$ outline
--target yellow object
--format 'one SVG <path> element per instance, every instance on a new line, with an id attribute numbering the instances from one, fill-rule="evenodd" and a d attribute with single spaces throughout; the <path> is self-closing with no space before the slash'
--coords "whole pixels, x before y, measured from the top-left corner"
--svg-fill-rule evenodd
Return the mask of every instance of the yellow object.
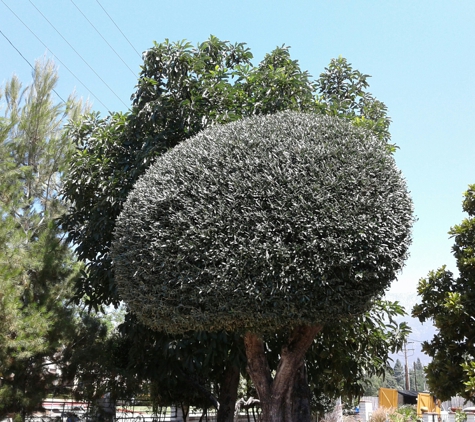
<path id="1" fill-rule="evenodd" d="M 398 391 L 394 389 L 383 388 L 379 388 L 379 407 L 382 407 L 388 409 L 392 409 L 390 408 L 396 409 L 398 406 Z"/>
<path id="2" fill-rule="evenodd" d="M 428 393 L 420 393 L 418 394 L 417 405 L 417 417 L 421 417 L 423 413 L 427 412 L 436 413 L 440 415 L 440 407 L 436 404 L 432 395 Z"/>

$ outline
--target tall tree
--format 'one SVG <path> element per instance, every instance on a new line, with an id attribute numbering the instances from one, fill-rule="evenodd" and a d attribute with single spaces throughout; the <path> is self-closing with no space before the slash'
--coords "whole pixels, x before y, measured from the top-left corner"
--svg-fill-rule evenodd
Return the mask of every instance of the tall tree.
<path id="1" fill-rule="evenodd" d="M 412 204 L 404 182 L 385 143 L 339 119 L 292 112 L 282 112 L 269 116 L 245 119 L 226 125 L 214 126 L 158 158 L 132 190 L 117 223 L 112 252 L 121 296 L 142 322 L 157 330 L 179 334 L 194 330 L 243 332 L 248 371 L 259 395 L 265 421 L 310 420 L 309 400 L 302 404 L 298 388 L 306 388 L 305 355 L 317 335 L 329 321 L 361 314 L 368 309 L 372 300 L 382 294 L 402 267 L 409 243 L 412 223 Z M 280 334 L 285 336 L 276 373 L 272 376 L 265 349 L 265 335 Z"/>
<path id="2" fill-rule="evenodd" d="M 0 289 L 2 295 L 0 302 L 0 345 L 0 372 L 3 378 L 0 388 L 0 417 L 7 412 L 16 412 L 24 417 L 30 410 L 37 408 L 52 381 L 52 376 L 48 371 L 48 364 L 54 362 L 64 339 L 72 324 L 71 311 L 64 305 L 71 295 L 78 267 L 55 221 L 65 209 L 60 198 L 61 178 L 66 170 L 69 157 L 74 147 L 70 141 L 63 136 L 63 125 L 66 119 L 76 118 L 83 106 L 71 96 L 66 102 L 54 102 L 54 90 L 58 77 L 52 61 L 36 62 L 31 85 L 24 89 L 16 76 L 6 83 L 0 94 L 5 111 L 0 123 Z"/>
<path id="3" fill-rule="evenodd" d="M 470 369 L 472 358 L 475 354 L 475 347 L 473 341 L 475 337 L 475 328 L 473 324 L 475 311 L 475 185 L 470 185 L 468 189 L 464 194 L 463 209 L 468 215 L 460 224 L 453 227 L 449 232 L 454 241 L 452 249 L 456 261 L 459 275 L 456 276 L 444 266 L 435 271 L 431 271 L 426 278 L 420 279 L 418 287 L 418 294 L 421 302 L 413 307 L 413 315 L 423 322 L 431 321 L 438 331 L 431 340 L 423 343 L 422 350 L 433 359 L 426 367 L 427 382 L 431 391 L 441 399 L 446 400 L 458 394 L 468 399 L 475 398 L 475 390 L 473 380 L 473 373 Z"/>
<path id="4" fill-rule="evenodd" d="M 426 382 L 424 368 L 419 358 L 413 363 L 412 369 L 411 367 L 409 371 L 409 376 L 411 384 L 411 390 L 416 391 L 425 391 L 426 387 Z"/>
<path id="5" fill-rule="evenodd" d="M 288 47 L 279 47 L 267 55 L 258 66 L 251 66 L 252 53 L 242 44 L 231 44 L 213 37 L 194 48 L 187 42 L 155 44 L 145 55 L 143 69 L 133 98 L 134 102 L 131 113 L 126 115 L 115 113 L 103 119 L 96 114 L 88 116 L 78 124 L 70 127 L 69 133 L 79 147 L 72 161 L 71 173 L 64 191 L 73 204 L 63 223 L 77 249 L 80 258 L 88 267 L 76 286 L 78 299 L 85 296 L 92 306 L 118 302 L 117 285 L 110 255 L 113 229 L 128 194 L 135 182 L 158 156 L 208 126 L 237 120 L 245 116 L 273 113 L 280 110 L 288 109 L 335 115 L 348 118 L 355 125 L 373 125 L 379 138 L 388 143 L 390 121 L 384 105 L 368 94 L 368 76 L 354 70 L 344 58 L 332 60 L 318 81 L 312 81 L 308 72 L 302 71 L 296 61 L 291 59 Z M 210 347 L 219 339 L 209 332 L 206 337 Z M 167 344 L 174 344 L 174 338 L 163 338 L 165 351 Z M 338 95 L 342 105 L 347 97 L 345 108 L 337 106 Z M 365 337 L 362 342 L 370 341 Z"/>
<path id="6" fill-rule="evenodd" d="M 405 372 L 404 367 L 399 359 L 396 360 L 396 361 L 393 369 L 395 378 L 398 386 L 398 389 L 404 389 L 405 383 Z"/>

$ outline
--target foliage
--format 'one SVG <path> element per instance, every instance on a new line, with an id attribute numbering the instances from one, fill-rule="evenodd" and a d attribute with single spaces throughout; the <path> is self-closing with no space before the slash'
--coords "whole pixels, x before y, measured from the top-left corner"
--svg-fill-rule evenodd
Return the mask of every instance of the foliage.
<path id="1" fill-rule="evenodd" d="M 401 268 L 408 248 L 412 218 L 412 204 L 401 176 L 382 142 L 338 119 L 305 114 L 283 112 L 271 116 L 245 119 L 231 124 L 210 128 L 160 157 L 134 187 L 117 222 L 113 247 L 114 263 L 121 296 L 141 321 L 158 330 L 178 333 L 190 330 L 217 330 L 271 332 L 290 326 L 313 324 L 346 315 L 357 315 L 367 309 L 368 299 L 384 292 Z"/>
<path id="2" fill-rule="evenodd" d="M 371 377 L 369 385 L 368 383 L 368 388 L 365 392 L 365 395 L 372 395 L 377 396 L 379 387 L 396 389 L 401 390 L 405 390 L 405 369 L 399 359 L 397 359 L 393 368 L 389 367 L 388 366 L 386 374 Z M 419 358 L 414 362 L 415 372 L 413 368 L 409 368 L 409 375 L 410 391 L 426 391 L 426 380 L 423 366 Z"/>
<path id="3" fill-rule="evenodd" d="M 405 369 L 400 360 L 398 359 L 397 359 L 394 366 L 393 370 L 397 385 L 398 385 L 398 389 L 405 389 Z"/>
<path id="4" fill-rule="evenodd" d="M 383 407 L 379 407 L 373 411 L 370 417 L 370 422 L 386 422 L 388 417 L 388 410 Z"/>
<path id="5" fill-rule="evenodd" d="M 36 63 L 33 73 L 33 83 L 24 89 L 16 76 L 7 82 L 1 92 L 5 114 L 0 121 L 0 340 L 0 374 L 3 378 L 0 387 L 0 418 L 8 412 L 17 412 L 18 417 L 24 417 L 26 413 L 38 406 L 55 377 L 48 370 L 49 365 L 56 361 L 63 341 L 69 334 L 73 323 L 71 310 L 64 305 L 71 296 L 73 284 L 78 268 L 55 220 L 65 210 L 60 200 L 61 177 L 72 149 L 71 143 L 62 136 L 62 127 L 65 120 L 77 116 L 83 106 L 71 96 L 66 103 L 53 104 L 53 91 L 57 81 L 57 74 L 53 64 L 47 61 Z"/>
<path id="6" fill-rule="evenodd" d="M 404 405 L 397 408 L 398 409 L 394 409 L 388 414 L 390 422 L 414 422 L 418 420 L 417 415 L 417 411 L 416 406 L 412 405 Z"/>
<path id="7" fill-rule="evenodd" d="M 115 222 L 122 209 L 125 199 L 136 181 L 159 155 L 212 124 L 230 122 L 246 116 L 270 113 L 288 109 L 342 116 L 346 116 L 357 125 L 362 121 L 387 128 L 379 138 L 389 141 L 388 129 L 390 122 L 384 104 L 374 99 L 366 90 L 368 76 L 354 70 L 345 59 L 333 60 L 317 82 L 312 81 L 308 72 L 301 70 L 297 61 L 291 59 L 288 47 L 279 47 L 267 55 L 258 66 L 251 66 L 252 53 L 242 44 L 233 44 L 211 37 L 194 48 L 186 42 L 156 44 L 145 54 L 143 67 L 133 99 L 134 103 L 130 114 L 114 113 L 103 119 L 97 114 L 91 114 L 69 128 L 69 136 L 79 147 L 72 159 L 70 175 L 65 184 L 65 196 L 72 203 L 69 212 L 62 221 L 71 241 L 75 243 L 78 256 L 86 265 L 86 271 L 76 285 L 78 300 L 85 298 L 92 306 L 119 302 L 116 283 L 110 257 L 110 248 Z M 342 86 L 355 87 L 345 89 L 338 94 L 337 89 Z M 344 108 L 338 109 L 337 104 L 345 104 Z M 351 98 L 356 104 L 347 104 Z M 377 108 L 377 113 L 368 112 Z"/>
<path id="8" fill-rule="evenodd" d="M 162 332 L 157 332 L 137 323 L 135 316 L 128 314 L 125 322 L 120 328 L 120 338 L 123 345 L 122 354 L 127 371 L 139 379 L 149 382 L 151 393 L 151 399 L 157 405 L 166 406 L 178 403 L 205 408 L 216 406 L 216 398 L 219 394 L 219 386 L 227 365 L 233 363 L 238 365 L 238 373 L 245 368 L 245 358 L 242 341 L 239 336 L 231 333 L 221 332 L 215 333 L 199 332 L 192 336 L 169 336 Z"/>
<path id="9" fill-rule="evenodd" d="M 396 302 L 380 301 L 375 301 L 371 307 L 371 311 L 367 312 L 351 321 L 342 321 L 338 324 L 332 324 L 325 327 L 307 353 L 307 368 L 309 381 L 313 394 L 317 397 L 324 396 L 335 400 L 339 397 L 350 401 L 363 395 L 372 395 L 368 385 L 368 378 L 375 383 L 374 387 L 385 386 L 392 388 L 397 388 L 393 382 L 392 369 L 388 368 L 389 354 L 400 351 L 410 330 L 405 323 L 397 323 L 396 318 L 405 315 L 404 309 Z M 315 403 L 313 408 L 323 411 L 319 403 Z"/>
<path id="10" fill-rule="evenodd" d="M 453 227 L 449 233 L 454 239 L 452 250 L 456 259 L 459 274 L 457 277 L 444 266 L 435 271 L 431 271 L 426 278 L 419 281 L 418 292 L 421 302 L 413 308 L 413 315 L 423 322 L 431 319 L 437 331 L 432 340 L 424 342 L 422 350 L 432 358 L 426 369 L 427 379 L 430 390 L 442 400 L 446 400 L 457 394 L 467 399 L 474 398 L 474 393 L 471 373 L 468 366 L 475 355 L 475 351 L 472 339 L 475 337 L 473 318 L 475 314 L 475 247 L 475 185 L 470 185 L 468 190 L 464 193 L 463 210 L 469 215 L 461 224 Z"/>
<path id="11" fill-rule="evenodd" d="M 368 76 L 354 70 L 344 58 L 333 60 L 318 81 L 312 81 L 308 72 L 301 70 L 297 61 L 291 59 L 289 48 L 282 46 L 267 54 L 257 67 L 251 64 L 252 54 L 244 44 L 234 44 L 211 38 L 195 47 L 186 42 L 156 44 L 146 53 L 131 112 L 125 115 L 118 113 L 102 118 L 97 114 L 91 114 L 69 127 L 69 136 L 78 147 L 73 157 L 64 192 L 71 205 L 69 212 L 62 220 L 63 226 L 67 230 L 81 261 L 86 264 L 86 269 L 76 285 L 76 300 L 85 299 L 89 305 L 97 307 L 110 303 L 119 304 L 119 299 L 110 253 L 113 228 L 126 198 L 135 182 L 158 156 L 208 126 L 237 120 L 243 117 L 289 109 L 346 117 L 355 125 L 386 128 L 380 131 L 374 130 L 380 139 L 388 142 L 390 120 L 386 113 L 386 107 L 367 92 Z M 171 358 L 175 339 L 171 336 L 156 336 L 139 324 L 135 328 L 148 351 L 142 354 L 140 347 L 129 349 L 130 362 L 147 358 L 154 360 L 162 350 Z M 183 385 L 183 372 L 174 360 L 173 366 L 178 372 L 164 378 L 160 384 L 164 389 L 163 398 L 175 387 L 164 382 L 170 380 Z M 219 335 L 208 333 L 206 342 L 200 339 L 201 356 L 214 355 L 210 349 L 216 346 Z M 136 370 L 148 378 L 158 380 L 160 365 L 150 362 L 144 371 Z M 198 373 L 194 372 L 194 378 L 202 380 L 204 385 L 209 386 L 208 376 L 214 372 L 202 367 Z M 337 87 L 353 86 L 351 97 Z M 360 341 L 364 343 L 371 334 L 362 330 Z M 188 334 L 191 345 L 197 345 L 192 333 Z M 361 106 L 348 104 L 349 97 Z M 338 109 L 337 102 L 346 104 L 344 108 Z M 366 98 L 366 108 L 362 107 L 362 97 Z M 184 381 L 191 379 L 186 369 Z M 129 325 L 128 335 L 133 335 Z"/>
<path id="12" fill-rule="evenodd" d="M 113 399 L 125 397 L 132 397 L 140 390 L 139 383 L 127 370 L 122 351 L 123 344 L 116 329 L 111 329 L 107 321 L 102 315 L 98 315 L 92 312 L 87 312 L 83 309 L 76 309 L 74 329 L 68 341 L 64 342 L 61 353 L 61 359 L 57 362 L 61 372 L 61 383 L 56 389 L 56 393 L 63 392 L 69 396 L 73 396 L 76 400 L 94 404 L 106 393 L 110 393 Z"/>
<path id="13" fill-rule="evenodd" d="M 426 380 L 424 368 L 419 358 L 414 363 L 413 368 L 410 368 L 409 372 L 410 386 L 412 391 L 426 391 Z"/>
<path id="14" fill-rule="evenodd" d="M 392 373 L 391 368 L 387 367 L 387 372 L 384 376 L 380 376 L 374 375 L 370 377 L 366 380 L 366 384 L 364 392 L 364 396 L 370 396 L 377 397 L 379 392 L 379 388 L 385 388 L 398 389 L 397 383 Z"/>
<path id="15" fill-rule="evenodd" d="M 393 153 L 396 147 L 394 144 L 389 144 L 391 138 L 389 128 L 391 120 L 387 115 L 387 108 L 384 103 L 376 99 L 366 90 L 369 86 L 368 79 L 370 75 L 362 74 L 360 71 L 353 69 L 346 59 L 341 57 L 331 60 L 330 64 L 321 75 L 316 85 L 318 90 L 317 104 L 321 107 L 324 113 L 348 119 L 357 127 L 362 127 L 369 130 L 387 143 Z"/>
<path id="16" fill-rule="evenodd" d="M 455 421 L 458 422 L 465 422 L 467 419 L 467 413 L 462 411 L 463 410 L 457 410 L 455 413 Z"/>

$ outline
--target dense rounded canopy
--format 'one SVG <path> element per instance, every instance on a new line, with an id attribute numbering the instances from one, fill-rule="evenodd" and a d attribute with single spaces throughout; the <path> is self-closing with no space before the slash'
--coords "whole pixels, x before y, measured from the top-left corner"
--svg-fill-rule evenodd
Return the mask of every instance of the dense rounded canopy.
<path id="1" fill-rule="evenodd" d="M 155 329 L 176 333 L 192 330 L 248 330 L 256 332 L 272 331 L 299 324 L 316 324 L 342 315 L 357 314 L 365 310 L 370 300 L 384 291 L 402 267 L 410 240 L 412 221 L 412 203 L 404 181 L 384 143 L 344 120 L 311 114 L 285 112 L 272 115 L 249 118 L 225 125 L 209 128 L 158 158 L 131 191 L 117 224 L 112 249 L 116 277 L 121 297 L 143 322 Z"/>

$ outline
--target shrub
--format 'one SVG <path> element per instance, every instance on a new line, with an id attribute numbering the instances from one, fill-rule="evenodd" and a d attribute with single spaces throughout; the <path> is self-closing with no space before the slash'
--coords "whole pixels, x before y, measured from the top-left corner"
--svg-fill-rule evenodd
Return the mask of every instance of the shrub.
<path id="1" fill-rule="evenodd" d="M 341 119 L 293 112 L 284 112 L 273 115 L 249 118 L 226 125 L 209 128 L 158 158 L 132 190 L 117 223 L 112 251 L 120 295 L 142 321 L 153 328 L 177 333 L 189 330 L 248 330 L 256 332 L 271 332 L 298 325 L 309 325 L 363 312 L 371 299 L 383 292 L 401 269 L 409 243 L 412 220 L 412 204 L 404 181 L 384 143 L 369 133 Z"/>

